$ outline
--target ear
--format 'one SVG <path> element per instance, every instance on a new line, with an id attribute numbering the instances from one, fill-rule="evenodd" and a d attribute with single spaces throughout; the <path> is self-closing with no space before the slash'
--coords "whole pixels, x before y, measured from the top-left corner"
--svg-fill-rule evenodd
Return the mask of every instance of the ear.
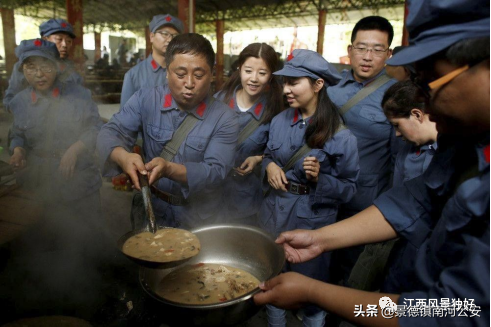
<path id="1" fill-rule="evenodd" d="M 314 88 L 314 92 L 316 93 L 320 91 L 324 85 L 324 83 L 325 83 L 323 79 L 318 79 L 315 81 Z"/>
<path id="2" fill-rule="evenodd" d="M 417 108 L 413 108 L 412 110 L 411 108 L 410 115 L 412 116 L 421 123 L 423 122 L 424 114 L 421 110 Z"/>

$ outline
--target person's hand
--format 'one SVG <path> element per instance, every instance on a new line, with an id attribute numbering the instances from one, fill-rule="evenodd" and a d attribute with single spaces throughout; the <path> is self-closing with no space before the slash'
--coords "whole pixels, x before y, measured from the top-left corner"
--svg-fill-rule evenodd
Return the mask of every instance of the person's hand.
<path id="1" fill-rule="evenodd" d="M 145 167 L 149 174 L 149 185 L 151 185 L 155 182 L 166 175 L 163 174 L 166 172 L 168 162 L 164 159 L 160 157 L 156 157 L 146 164 L 145 163 Z"/>
<path id="2" fill-rule="evenodd" d="M 255 294 L 253 298 L 255 303 L 258 305 L 269 304 L 286 309 L 296 309 L 304 305 L 309 302 L 309 295 L 311 287 L 315 285 L 315 280 L 300 274 L 293 272 L 288 272 L 277 276 L 258 285 L 263 292 Z"/>
<path id="3" fill-rule="evenodd" d="M 24 149 L 20 147 L 16 147 L 14 150 L 12 155 L 9 161 L 9 163 L 12 167 L 14 171 L 17 171 L 26 167 L 27 163 L 25 159 L 25 151 Z"/>
<path id="4" fill-rule="evenodd" d="M 262 156 L 251 156 L 247 158 L 246 158 L 240 167 L 234 168 L 235 171 L 239 174 L 243 176 L 250 174 L 254 169 L 262 160 Z"/>
<path id="5" fill-rule="evenodd" d="M 319 237 L 317 236 L 318 232 L 315 230 L 304 230 L 298 229 L 296 230 L 284 232 L 279 235 L 275 242 L 278 244 L 282 244 L 285 251 L 286 260 L 292 263 L 296 263 L 305 262 L 318 256 L 324 251 Z"/>
<path id="6" fill-rule="evenodd" d="M 305 171 L 307 180 L 313 182 L 318 182 L 318 178 L 320 169 L 320 164 L 317 158 L 315 157 L 306 157 L 303 163 L 303 167 Z"/>
<path id="7" fill-rule="evenodd" d="M 138 172 L 143 175 L 147 175 L 147 171 L 143 162 L 142 158 L 139 154 L 127 152 L 123 147 L 117 147 L 113 149 L 110 155 L 110 158 L 121 167 L 124 172 L 129 176 L 134 186 L 137 190 L 141 190 L 138 176 Z"/>
<path id="8" fill-rule="evenodd" d="M 74 146 L 73 145 L 67 149 L 63 155 L 60 161 L 60 166 L 59 164 L 58 170 L 62 175 L 65 179 L 69 179 L 73 177 L 74 172 L 78 157 L 78 149 Z"/>
<path id="9" fill-rule="evenodd" d="M 288 184 L 288 181 L 284 172 L 276 163 L 272 162 L 271 161 L 266 168 L 268 182 L 273 188 L 278 190 L 278 189 L 286 192 L 287 190 L 284 184 Z"/>

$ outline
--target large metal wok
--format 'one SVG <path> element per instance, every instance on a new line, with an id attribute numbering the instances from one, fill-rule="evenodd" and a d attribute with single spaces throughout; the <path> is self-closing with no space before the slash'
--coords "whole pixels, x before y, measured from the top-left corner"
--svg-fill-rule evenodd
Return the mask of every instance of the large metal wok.
<path id="1" fill-rule="evenodd" d="M 284 264 L 285 258 L 283 248 L 279 245 L 275 244 L 272 236 L 257 228 L 243 225 L 216 225 L 199 228 L 191 231 L 197 235 L 201 243 L 201 252 L 185 264 L 208 263 L 218 263 L 242 269 L 249 272 L 262 281 L 272 278 L 280 272 Z M 242 322 L 256 314 L 259 309 L 253 302 L 252 296 L 261 290 L 258 288 L 238 298 L 216 304 L 200 305 L 192 305 L 172 302 L 161 297 L 155 291 L 163 278 L 178 267 L 166 269 L 150 269 L 142 267 L 140 271 L 140 282 L 144 290 L 161 305 L 164 318 L 167 323 L 183 326 L 217 326 L 232 325 Z"/>

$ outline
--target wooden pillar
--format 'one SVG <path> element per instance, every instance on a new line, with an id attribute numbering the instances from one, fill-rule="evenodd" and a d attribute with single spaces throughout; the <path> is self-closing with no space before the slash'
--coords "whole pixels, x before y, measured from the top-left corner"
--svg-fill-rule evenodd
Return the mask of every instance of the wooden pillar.
<path id="1" fill-rule="evenodd" d="M 184 26 L 184 32 L 187 33 L 194 33 L 195 31 L 195 0 L 178 0 L 178 18 L 183 22 Z"/>
<path id="2" fill-rule="evenodd" d="M 408 7 L 407 0 L 406 0 L 405 4 L 404 15 L 404 23 L 402 39 L 402 45 L 404 46 L 408 46 L 409 44 L 408 38 L 409 40 L 409 34 L 406 27 L 406 21 L 409 11 L 408 12 Z"/>
<path id="3" fill-rule="evenodd" d="M 220 20 L 216 20 L 216 27 L 217 45 L 216 62 L 215 87 L 215 91 L 220 90 L 223 84 L 224 57 L 224 20 L 222 19 Z"/>
<path id="4" fill-rule="evenodd" d="M 145 29 L 145 45 L 146 43 L 145 50 L 145 57 L 148 57 L 152 52 L 152 44 L 150 41 L 150 33 L 149 26 L 146 26 Z"/>
<path id="5" fill-rule="evenodd" d="M 3 32 L 5 55 L 6 70 L 9 77 L 10 76 L 14 65 L 17 60 L 15 53 L 16 44 L 15 39 L 15 25 L 14 10 L 2 8 L 1 13 Z"/>
<path id="6" fill-rule="evenodd" d="M 317 47 L 317 51 L 322 57 L 323 53 L 323 48 L 325 31 L 326 19 L 327 10 L 323 9 L 319 10 L 318 30 Z"/>
<path id="7" fill-rule="evenodd" d="M 85 72 L 85 59 L 83 49 L 83 0 L 66 0 L 66 5 L 67 19 L 69 23 L 73 26 L 76 37 L 73 41 L 73 45 L 71 50 L 69 56 L 73 61 L 77 70 L 83 76 Z"/>
<path id="8" fill-rule="evenodd" d="M 97 62 L 101 57 L 101 33 L 99 32 L 95 32 L 94 30 L 95 51 L 94 56 L 94 62 Z"/>

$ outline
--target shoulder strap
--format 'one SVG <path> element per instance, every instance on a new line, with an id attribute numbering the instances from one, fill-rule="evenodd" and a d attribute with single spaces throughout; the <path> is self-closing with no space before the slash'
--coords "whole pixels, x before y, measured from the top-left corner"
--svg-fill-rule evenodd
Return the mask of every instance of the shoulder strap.
<path id="1" fill-rule="evenodd" d="M 188 134 L 196 124 L 200 120 L 193 115 L 189 113 L 181 124 L 178 128 L 174 133 L 172 138 L 164 147 L 160 155 L 164 159 L 171 162 L 177 153 L 179 148 L 186 138 Z M 207 106 L 211 106 L 215 100 L 212 96 Z"/>
<path id="2" fill-rule="evenodd" d="M 339 109 L 339 113 L 342 117 L 347 112 L 354 106 L 363 99 L 372 93 L 391 79 L 388 75 L 384 74 L 378 77 L 371 83 L 367 86 L 362 89 L 358 92 Z"/>
<path id="3" fill-rule="evenodd" d="M 243 143 L 249 136 L 251 136 L 254 131 L 259 127 L 260 123 L 260 121 L 255 119 L 253 116 L 252 118 L 249 122 L 239 134 L 238 136 L 238 140 L 237 145 L 239 145 Z"/>
<path id="4" fill-rule="evenodd" d="M 311 149 L 307 144 L 306 142 L 290 159 L 285 165 L 282 169 L 285 173 L 286 172 L 292 168 L 296 162 L 298 160 L 304 155 L 310 151 Z"/>

